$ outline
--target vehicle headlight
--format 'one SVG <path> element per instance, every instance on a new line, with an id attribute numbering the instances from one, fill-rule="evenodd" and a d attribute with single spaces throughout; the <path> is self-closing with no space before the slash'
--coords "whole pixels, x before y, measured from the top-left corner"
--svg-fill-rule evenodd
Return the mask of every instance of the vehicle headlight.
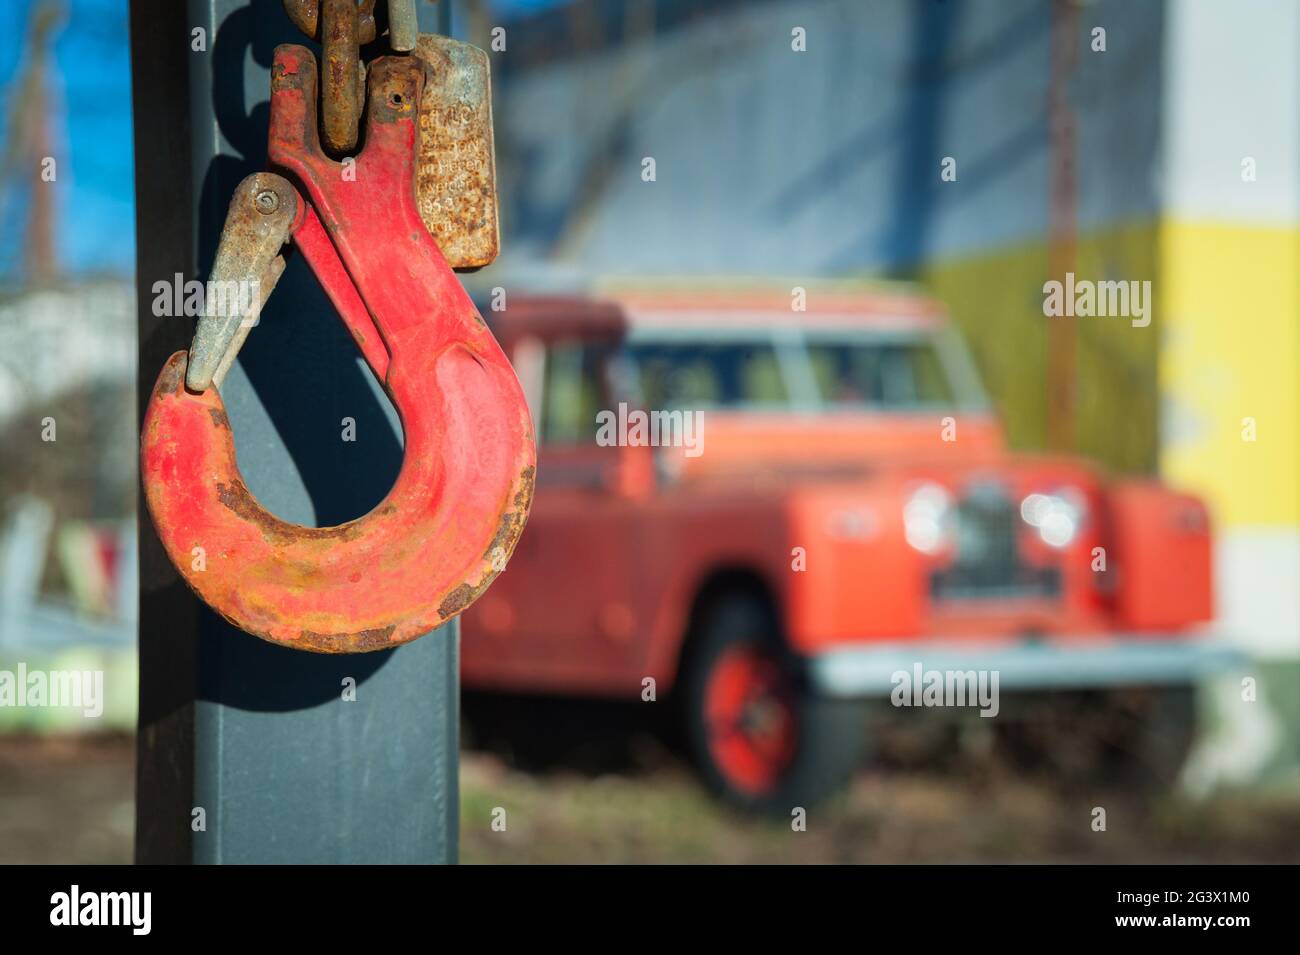
<path id="1" fill-rule="evenodd" d="M 924 554 L 933 555 L 951 543 L 954 531 L 954 515 L 951 496 L 945 488 L 931 481 L 917 487 L 907 499 L 903 511 L 905 537 L 910 546 Z"/>
<path id="2" fill-rule="evenodd" d="M 1086 503 L 1083 493 L 1073 488 L 1062 488 L 1050 493 L 1031 493 L 1021 501 L 1020 512 L 1025 523 L 1036 529 L 1044 543 L 1057 549 L 1066 547 L 1077 537 L 1086 515 Z"/>

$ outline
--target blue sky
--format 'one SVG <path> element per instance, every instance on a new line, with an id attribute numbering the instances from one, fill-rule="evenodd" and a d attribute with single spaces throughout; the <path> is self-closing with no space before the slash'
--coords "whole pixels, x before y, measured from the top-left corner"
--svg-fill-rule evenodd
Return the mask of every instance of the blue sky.
<path id="1" fill-rule="evenodd" d="M 134 266 L 133 162 L 127 0 L 63 0 L 71 14 L 56 37 L 53 47 L 55 70 L 51 78 L 56 115 L 51 130 L 58 160 L 57 221 L 57 249 L 62 267 L 72 275 L 109 271 L 128 275 Z M 12 83 L 24 57 L 23 42 L 35 0 L 2 0 L 0 8 L 0 142 L 7 140 Z M 24 183 L 0 183 L 4 195 L 0 225 L 0 281 L 11 278 L 21 261 Z M 497 0 L 491 5 L 502 20 L 525 16 L 562 4 L 568 0 Z"/>
<path id="2" fill-rule="evenodd" d="M 54 114 L 51 130 L 58 165 L 57 216 L 57 249 L 62 267 L 73 273 L 104 271 L 129 272 L 134 263 L 133 172 L 131 132 L 130 76 L 126 0 L 65 0 L 71 15 L 52 45 L 56 69 L 51 77 Z M 14 76 L 25 58 L 24 43 L 33 0 L 0 3 L 0 86 L 4 102 L 0 120 L 6 140 Z M 5 221 L 0 222 L 0 273 L 7 277 L 21 260 L 24 183 L 6 183 Z"/>

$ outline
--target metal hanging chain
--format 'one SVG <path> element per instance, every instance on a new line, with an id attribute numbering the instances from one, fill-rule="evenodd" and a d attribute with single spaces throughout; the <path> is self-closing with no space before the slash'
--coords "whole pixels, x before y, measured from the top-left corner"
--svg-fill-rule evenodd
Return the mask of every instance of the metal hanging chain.
<path id="1" fill-rule="evenodd" d="M 376 0 L 283 0 L 285 10 L 291 21 L 306 35 L 322 44 L 322 140 L 327 152 L 336 155 L 350 154 L 356 148 L 364 94 L 364 68 L 360 56 L 360 47 L 375 40 L 379 33 L 375 12 Z M 415 0 L 387 0 L 389 44 L 394 51 L 407 54 L 416 48 L 418 35 Z"/>
<path id="2" fill-rule="evenodd" d="M 418 36 L 418 25 L 416 11 L 416 0 L 388 0 L 388 18 L 390 45 L 394 51 L 408 53 L 416 48 Z"/>

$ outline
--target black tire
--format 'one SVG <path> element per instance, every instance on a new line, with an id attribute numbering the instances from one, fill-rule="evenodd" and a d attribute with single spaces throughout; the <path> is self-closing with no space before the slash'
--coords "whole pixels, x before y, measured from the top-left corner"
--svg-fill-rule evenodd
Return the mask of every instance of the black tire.
<path id="1" fill-rule="evenodd" d="M 1030 774 L 1046 776 L 1066 787 L 1086 784 L 1111 786 L 1149 795 L 1174 786 L 1191 750 L 1197 732 L 1197 710 L 1195 690 L 1192 686 L 1163 686 L 1052 694 L 1016 702 L 998 737 L 998 753 L 1016 769 Z"/>
<path id="2" fill-rule="evenodd" d="M 858 765 L 862 754 L 867 712 L 861 701 L 828 699 L 809 688 L 798 659 L 785 649 L 775 617 L 761 600 L 739 595 L 720 598 L 705 614 L 685 662 L 681 697 L 687 742 L 698 770 L 711 790 L 732 805 L 746 811 L 788 816 L 794 808 L 820 804 L 844 785 Z M 744 747 L 735 740 L 761 733 L 709 717 L 718 713 L 718 682 L 736 670 L 738 659 L 761 669 L 780 684 L 774 693 L 760 693 L 757 704 L 789 712 L 776 718 L 777 726 L 791 726 L 787 732 L 776 731 L 783 745 L 776 747 L 788 755 L 770 760 L 763 767 L 772 777 L 765 780 L 743 779 L 725 757 L 726 747 Z"/>
<path id="3" fill-rule="evenodd" d="M 1175 785 L 1187 761 L 1196 738 L 1198 727 L 1198 707 L 1195 687 L 1190 686 L 1148 688 L 1114 695 L 1111 701 L 1118 727 L 1112 765 L 1118 778 L 1135 789 L 1148 792 L 1164 791 Z"/>

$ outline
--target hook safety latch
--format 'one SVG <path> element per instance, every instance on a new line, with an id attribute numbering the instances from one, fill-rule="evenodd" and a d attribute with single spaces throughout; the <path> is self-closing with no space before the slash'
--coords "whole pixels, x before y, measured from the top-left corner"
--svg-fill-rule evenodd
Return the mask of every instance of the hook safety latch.
<path id="1" fill-rule="evenodd" d="M 148 508 L 164 548 L 187 583 L 231 624 L 274 643 L 317 652 L 359 652 L 391 647 L 416 638 L 459 614 L 484 591 L 511 555 L 525 524 L 533 495 L 536 455 L 531 418 L 515 373 L 420 218 L 415 197 L 416 125 L 425 68 L 411 57 L 380 58 L 369 68 L 365 139 L 352 176 L 324 153 L 317 135 L 317 63 L 306 47 L 277 47 L 273 66 L 269 158 L 278 173 L 255 173 L 236 188 L 208 287 L 231 282 L 257 283 L 244 310 L 203 315 L 192 350 L 173 354 L 160 373 L 144 417 L 140 464 Z M 256 502 L 240 475 L 219 386 L 284 266 L 279 251 L 288 240 L 303 254 L 399 414 L 405 437 L 405 458 L 393 489 L 370 514 L 336 527 L 312 528 L 281 521 Z"/>

